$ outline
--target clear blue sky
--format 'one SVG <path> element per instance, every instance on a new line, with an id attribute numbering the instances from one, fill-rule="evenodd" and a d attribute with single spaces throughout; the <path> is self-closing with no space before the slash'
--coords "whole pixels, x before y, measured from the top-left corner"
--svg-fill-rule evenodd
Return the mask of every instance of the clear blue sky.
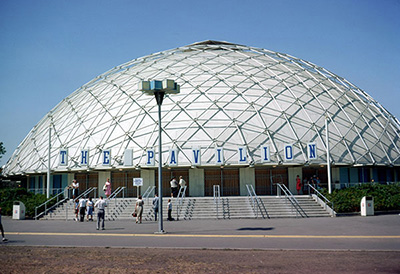
<path id="1" fill-rule="evenodd" d="M 0 139 L 5 145 L 7 153 L 0 161 L 0 165 L 4 165 L 18 145 L 41 118 L 65 97 L 87 82 L 115 66 L 145 55 L 205 40 L 220 40 L 282 52 L 317 64 L 348 80 L 368 93 L 399 119 L 400 117 L 400 90 L 396 81 L 400 80 L 400 0 L 394 0 L 278 0 L 274 1 L 232 0 L 171 1 L 97 0 L 0 0 Z"/>

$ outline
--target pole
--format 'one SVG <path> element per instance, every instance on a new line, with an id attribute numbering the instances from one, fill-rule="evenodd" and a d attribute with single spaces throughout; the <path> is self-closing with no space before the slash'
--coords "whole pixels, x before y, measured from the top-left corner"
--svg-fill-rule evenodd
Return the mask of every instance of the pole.
<path id="1" fill-rule="evenodd" d="M 161 136 L 162 132 L 161 119 L 161 107 L 164 95 L 164 92 L 155 92 L 155 95 L 158 106 L 158 146 L 159 150 L 158 157 L 159 155 L 158 176 L 158 190 L 159 200 L 158 198 L 159 204 L 159 229 L 158 233 L 165 233 L 163 229 L 163 205 L 162 200 L 163 196 L 162 183 L 162 143 Z"/>
<path id="2" fill-rule="evenodd" d="M 51 124 L 49 127 L 49 136 L 48 153 L 48 162 L 47 179 L 47 199 L 51 198 L 50 197 L 50 182 L 51 170 L 50 166 L 51 162 L 50 158 L 51 156 Z"/>
<path id="3" fill-rule="evenodd" d="M 326 115 L 325 123 L 326 133 L 326 141 L 327 159 L 327 167 L 328 185 L 328 193 L 330 194 L 332 193 L 331 176 L 330 158 L 329 138 L 328 120 L 329 119 Z"/>

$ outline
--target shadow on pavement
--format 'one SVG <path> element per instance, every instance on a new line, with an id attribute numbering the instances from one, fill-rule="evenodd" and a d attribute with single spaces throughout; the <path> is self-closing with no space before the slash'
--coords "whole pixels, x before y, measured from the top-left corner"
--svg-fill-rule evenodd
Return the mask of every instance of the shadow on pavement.
<path id="1" fill-rule="evenodd" d="M 263 227 L 245 227 L 243 228 L 242 228 L 236 230 L 243 231 L 241 230 L 254 231 L 267 231 L 275 229 L 271 227 L 261 228 Z"/>

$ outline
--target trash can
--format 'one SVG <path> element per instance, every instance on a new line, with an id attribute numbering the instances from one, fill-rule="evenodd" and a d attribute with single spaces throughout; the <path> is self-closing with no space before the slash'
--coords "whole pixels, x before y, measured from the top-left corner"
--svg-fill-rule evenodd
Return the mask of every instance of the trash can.
<path id="1" fill-rule="evenodd" d="M 13 206 L 13 219 L 21 220 L 25 219 L 25 205 L 20 201 L 14 201 Z"/>
<path id="2" fill-rule="evenodd" d="M 361 216 L 373 216 L 374 214 L 374 204 L 373 197 L 365 196 L 364 196 L 361 201 Z"/>

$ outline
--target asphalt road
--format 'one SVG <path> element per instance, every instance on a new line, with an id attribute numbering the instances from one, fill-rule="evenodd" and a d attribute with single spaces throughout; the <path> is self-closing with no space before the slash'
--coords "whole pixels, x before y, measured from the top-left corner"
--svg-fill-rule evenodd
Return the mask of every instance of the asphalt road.
<path id="1" fill-rule="evenodd" d="M 0 244 L 11 246 L 30 246 L 93 247 L 97 246 L 112 247 L 145 247 L 168 248 L 235 249 L 286 250 L 329 250 L 342 251 L 346 250 L 385 251 L 400 251 L 400 216 L 396 214 L 364 217 L 357 216 L 349 217 L 296 219 L 256 219 L 185 221 L 164 222 L 165 234 L 157 234 L 159 224 L 155 222 L 146 222 L 136 225 L 134 221 L 120 221 L 106 222 L 106 230 L 96 230 L 96 222 L 51 221 L 16 220 L 3 216 L 2 220 L 8 242 Z"/>

